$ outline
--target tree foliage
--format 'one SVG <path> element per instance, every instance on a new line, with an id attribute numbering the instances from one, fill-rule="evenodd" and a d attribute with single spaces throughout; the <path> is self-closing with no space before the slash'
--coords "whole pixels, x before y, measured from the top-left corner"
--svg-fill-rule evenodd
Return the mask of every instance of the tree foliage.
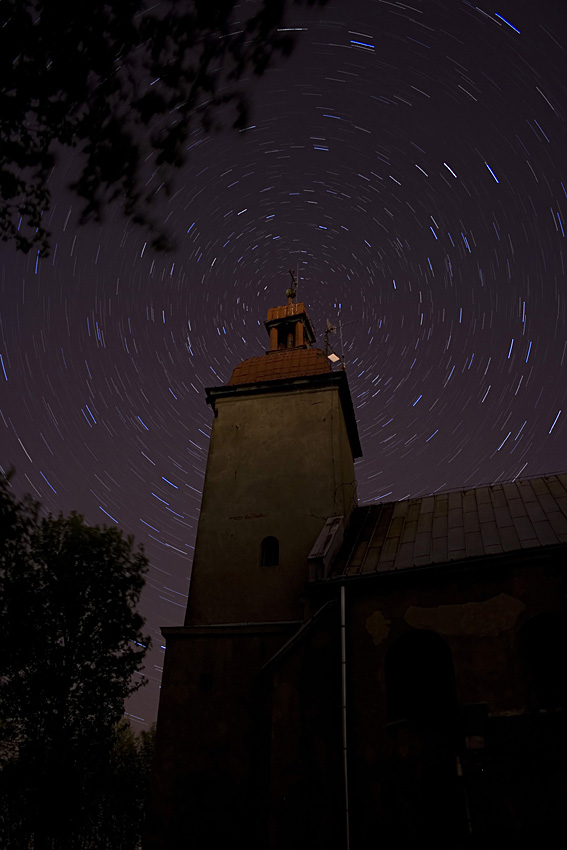
<path id="1" fill-rule="evenodd" d="M 104 791 L 99 800 L 98 807 L 81 846 L 82 850 L 139 850 L 148 801 L 150 777 L 155 738 L 155 726 L 136 735 L 127 721 L 122 721 L 116 728 L 109 766 L 104 785 Z"/>
<path id="2" fill-rule="evenodd" d="M 77 839 L 94 815 L 108 770 L 117 726 L 123 715 L 125 698 L 141 685 L 141 676 L 131 679 L 140 670 L 149 640 L 143 633 L 143 618 L 136 611 L 148 562 L 141 550 L 134 551 L 132 538 L 126 538 L 115 528 L 89 527 L 80 515 L 40 517 L 39 505 L 29 498 L 16 500 L 5 478 L 0 480 L 0 767 L 0 796 L 4 801 L 1 826 L 4 847 L 27 847 L 33 835 L 34 849 L 78 847 Z"/>
<path id="3" fill-rule="evenodd" d="M 262 74 L 277 55 L 290 53 L 294 39 L 281 27 L 287 0 L 156 0 L 92 0 L 89 4 L 68 0 L 2 0 L 0 11 L 0 236 L 25 252 L 34 246 L 43 257 L 49 253 L 49 234 L 44 219 L 51 202 L 48 179 L 56 162 L 57 145 L 78 147 L 82 153 L 80 174 L 71 187 L 84 202 L 81 220 L 100 220 L 106 204 L 119 199 L 126 216 L 149 229 L 155 248 L 167 248 L 167 238 L 151 214 L 151 205 L 159 191 L 171 192 L 174 171 L 185 163 L 190 133 L 198 126 L 210 131 L 224 122 L 229 108 L 234 128 L 244 128 L 248 111 L 245 77 Z M 327 0 L 305 0 L 311 4 Z"/>

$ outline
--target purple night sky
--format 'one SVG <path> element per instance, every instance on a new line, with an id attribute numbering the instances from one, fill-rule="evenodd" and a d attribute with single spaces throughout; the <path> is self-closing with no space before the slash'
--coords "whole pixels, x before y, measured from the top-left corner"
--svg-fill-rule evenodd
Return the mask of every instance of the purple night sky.
<path id="1" fill-rule="evenodd" d="M 137 728 L 155 720 L 163 655 L 160 627 L 183 622 L 212 417 L 203 388 L 227 382 L 236 363 L 267 348 L 266 309 L 284 302 L 289 268 L 300 267 L 299 300 L 305 300 L 321 344 L 325 320 L 343 321 L 346 363 L 364 455 L 357 463 L 360 502 L 385 501 L 566 469 L 567 337 L 565 266 L 567 215 L 567 11 L 565 0 L 498 0 L 494 7 L 456 0 L 335 0 L 322 9 L 292 8 L 288 26 L 302 29 L 296 51 L 251 88 L 254 108 L 248 129 L 209 136 L 194 132 L 188 166 L 178 176 L 176 191 L 156 212 L 179 239 L 174 255 L 154 254 L 145 243 L 148 236 L 111 210 L 102 226 L 77 227 L 78 200 L 65 189 L 74 168 L 64 151 L 53 179 L 52 255 L 43 261 L 0 245 L 0 465 L 16 467 L 16 492 L 32 492 L 50 512 L 79 510 L 91 524 L 116 524 L 143 544 L 152 564 L 141 606 L 154 646 L 147 663 L 148 684 L 128 707 Z"/>

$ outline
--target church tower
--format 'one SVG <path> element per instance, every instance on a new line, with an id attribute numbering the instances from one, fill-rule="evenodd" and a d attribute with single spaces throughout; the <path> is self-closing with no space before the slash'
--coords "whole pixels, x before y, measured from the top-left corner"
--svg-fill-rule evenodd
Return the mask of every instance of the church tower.
<path id="1" fill-rule="evenodd" d="M 303 303 L 294 303 L 295 290 L 287 290 L 287 304 L 270 309 L 265 324 L 269 337 L 269 351 L 239 363 L 227 384 L 205 390 L 214 415 L 185 625 L 163 629 L 167 644 L 158 721 L 152 812 L 144 850 L 197 846 L 214 848 L 244 841 L 248 847 L 261 846 L 261 838 L 252 836 L 253 802 L 258 765 L 263 757 L 256 742 L 260 720 L 258 672 L 310 617 L 308 589 L 310 552 L 328 517 L 343 517 L 345 526 L 357 502 L 353 459 L 362 453 L 345 371 L 332 371 L 326 353 L 314 347 L 315 331 Z"/>

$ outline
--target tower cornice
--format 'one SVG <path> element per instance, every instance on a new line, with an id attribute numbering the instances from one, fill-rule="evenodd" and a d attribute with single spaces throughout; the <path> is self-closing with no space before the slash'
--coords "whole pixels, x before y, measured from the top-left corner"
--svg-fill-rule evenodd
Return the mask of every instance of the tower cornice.
<path id="1" fill-rule="evenodd" d="M 276 380 L 262 381 L 205 388 L 206 400 L 216 412 L 216 404 L 219 400 L 278 393 L 296 393 L 337 387 L 342 408 L 353 458 L 362 457 L 362 452 L 354 409 L 351 397 L 346 373 L 341 371 L 294 377 L 287 377 Z"/>

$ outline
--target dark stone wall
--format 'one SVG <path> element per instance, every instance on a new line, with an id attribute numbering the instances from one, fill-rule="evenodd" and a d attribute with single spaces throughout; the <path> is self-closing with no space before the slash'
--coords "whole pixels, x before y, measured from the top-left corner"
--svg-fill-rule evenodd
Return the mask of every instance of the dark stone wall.
<path id="1" fill-rule="evenodd" d="M 452 570 L 440 568 L 366 582 L 347 583 L 349 734 L 349 759 L 352 800 L 352 847 L 369 847 L 366 836 L 378 833 L 393 840 L 429 839 L 445 846 L 483 846 L 496 835 L 537 837 L 565 827 L 567 790 L 565 713 L 567 628 L 566 581 L 563 550 L 550 554 L 541 550 L 532 557 L 493 559 Z M 532 657 L 525 647 L 526 625 L 534 623 L 539 636 L 531 637 Z M 413 637 L 414 664 L 397 649 Z M 547 688 L 537 677 L 564 682 Z M 398 663 L 398 684 L 392 658 Z M 402 712 L 404 698 L 409 708 Z"/>
<path id="2" fill-rule="evenodd" d="M 340 620 L 338 606 L 332 606 L 312 628 L 308 628 L 302 638 L 268 674 L 270 694 L 270 728 L 268 778 L 269 787 L 267 835 L 263 846 L 272 850 L 287 850 L 291 847 L 308 850 L 338 850 L 345 846 L 345 799 L 342 760 Z"/>
<path id="3" fill-rule="evenodd" d="M 287 627 L 280 625 L 263 628 L 167 629 L 168 646 L 164 670 L 156 739 L 156 750 L 152 774 L 151 807 L 144 840 L 144 850 L 172 850 L 195 847 L 222 848 L 245 843 L 248 848 L 256 847 L 257 820 L 255 808 L 257 739 L 262 705 L 258 675 L 260 669 L 285 641 L 296 626 Z"/>

